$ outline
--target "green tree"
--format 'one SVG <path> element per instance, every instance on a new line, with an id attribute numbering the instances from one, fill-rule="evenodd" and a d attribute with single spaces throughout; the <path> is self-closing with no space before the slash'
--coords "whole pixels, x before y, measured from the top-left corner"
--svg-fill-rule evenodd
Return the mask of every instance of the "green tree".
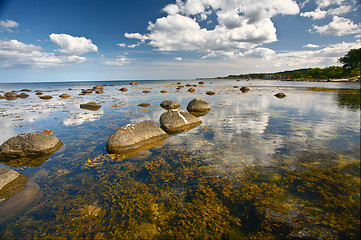
<path id="1" fill-rule="evenodd" d="M 343 76 L 343 68 L 339 66 L 331 66 L 323 69 L 324 75 L 328 76 L 326 77 L 329 78 L 342 78 Z"/>
<path id="2" fill-rule="evenodd" d="M 314 78 L 327 78 L 327 76 L 325 76 L 323 69 L 317 68 L 311 68 L 313 69 L 309 69 L 306 74 L 307 77 Z"/>
<path id="3" fill-rule="evenodd" d="M 361 48 L 357 49 L 351 49 L 345 56 L 338 59 L 339 62 L 343 64 L 343 68 L 346 74 L 350 74 L 352 70 L 357 68 L 361 66 Z"/>
<path id="4" fill-rule="evenodd" d="M 302 78 L 303 77 L 303 73 L 300 71 L 294 71 L 296 72 L 292 73 L 291 78 L 295 79 L 296 78 Z"/>

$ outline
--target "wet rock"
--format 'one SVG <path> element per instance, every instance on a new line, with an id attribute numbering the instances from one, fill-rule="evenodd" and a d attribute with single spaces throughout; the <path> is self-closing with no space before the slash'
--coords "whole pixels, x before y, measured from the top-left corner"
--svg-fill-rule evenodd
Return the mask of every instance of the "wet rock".
<path id="1" fill-rule="evenodd" d="M 101 105 L 98 104 L 94 102 L 87 102 L 89 103 L 81 104 L 80 107 L 81 109 L 85 109 L 95 111 L 101 108 Z"/>
<path id="2" fill-rule="evenodd" d="M 151 91 L 147 90 L 144 90 L 143 93 L 149 93 Z"/>
<path id="3" fill-rule="evenodd" d="M 29 92 L 33 90 L 26 89 L 22 89 L 19 91 L 22 91 Z"/>
<path id="4" fill-rule="evenodd" d="M 150 103 L 140 103 L 142 104 L 138 104 L 138 106 L 143 107 L 147 107 L 151 105 Z"/>
<path id="5" fill-rule="evenodd" d="M 278 98 L 282 98 L 286 97 L 286 94 L 282 93 L 278 93 L 274 95 L 274 96 Z"/>
<path id="6" fill-rule="evenodd" d="M 106 150 L 110 153 L 121 153 L 135 150 L 145 145 L 148 145 L 166 138 L 168 136 L 167 133 L 162 130 L 155 122 L 149 121 L 144 121 L 137 124 L 129 124 L 122 127 L 109 138 L 107 143 Z"/>
<path id="7" fill-rule="evenodd" d="M 101 90 L 97 90 L 96 93 L 96 94 L 100 94 L 105 93 Z"/>
<path id="8" fill-rule="evenodd" d="M 195 89 L 193 88 L 189 88 L 188 91 L 189 92 L 191 93 L 195 92 Z"/>
<path id="9" fill-rule="evenodd" d="M 65 98 L 69 98 L 71 96 L 68 94 L 62 94 L 58 97 Z"/>
<path id="10" fill-rule="evenodd" d="M 4 95 L 5 99 L 10 100 L 14 100 L 18 98 L 19 97 L 17 93 L 11 92 L 8 92 L 4 93 Z"/>
<path id="11" fill-rule="evenodd" d="M 160 120 L 160 124 L 162 129 L 168 133 L 172 134 L 175 133 L 183 132 L 183 131 L 191 129 L 201 124 L 202 122 L 200 119 L 189 113 L 178 110 L 171 110 L 166 112 L 165 112 L 161 115 Z"/>
<path id="12" fill-rule="evenodd" d="M 91 89 L 82 89 L 81 93 L 84 94 L 90 94 L 94 91 Z"/>
<path id="13" fill-rule="evenodd" d="M 25 183 L 29 182 L 28 181 L 28 178 L 22 174 L 16 171 L 9 169 L 1 167 L 0 168 L 0 203 L 5 201 L 16 194 L 18 192 L 24 188 L 25 188 Z"/>
<path id="14" fill-rule="evenodd" d="M 197 83 L 199 84 L 205 84 L 205 82 L 204 81 L 200 81 L 200 82 Z"/>
<path id="15" fill-rule="evenodd" d="M 193 86 L 189 83 L 188 83 L 184 86 L 188 87 Z"/>
<path id="16" fill-rule="evenodd" d="M 119 91 L 125 92 L 129 90 L 128 89 L 123 87 L 124 88 L 120 88 Z"/>
<path id="17" fill-rule="evenodd" d="M 23 99 L 24 99 L 28 97 L 29 97 L 29 95 L 25 93 L 21 93 L 17 96 Z"/>
<path id="18" fill-rule="evenodd" d="M 249 91 L 251 90 L 247 87 L 242 87 L 241 86 L 240 91 L 244 93 Z"/>
<path id="19" fill-rule="evenodd" d="M 53 97 L 49 95 L 45 95 L 43 96 L 39 96 L 40 99 L 44 100 L 48 100 L 53 98 Z"/>
<path id="20" fill-rule="evenodd" d="M 162 90 L 159 92 L 163 93 L 167 93 L 167 90 Z"/>
<path id="21" fill-rule="evenodd" d="M 216 93 L 213 91 L 207 91 L 206 94 L 209 95 L 214 95 Z"/>
<path id="22" fill-rule="evenodd" d="M 181 85 L 181 82 L 177 82 L 178 85 Z"/>
<path id="23" fill-rule="evenodd" d="M 6 99 L 5 96 L 0 95 L 0 99 Z"/>
<path id="24" fill-rule="evenodd" d="M 93 90 L 103 90 L 103 86 L 101 85 L 97 85 L 93 87 Z"/>
<path id="25" fill-rule="evenodd" d="M 163 109 L 168 110 L 176 109 L 180 107 L 181 105 L 179 103 L 169 100 L 165 100 L 167 101 L 163 101 L 160 105 Z"/>
<path id="26" fill-rule="evenodd" d="M 139 85 L 139 82 L 134 81 L 129 84 L 131 85 Z"/>
<path id="27" fill-rule="evenodd" d="M 204 100 L 200 98 L 194 98 L 187 106 L 187 111 L 193 115 L 197 117 L 206 115 L 210 110 L 210 105 Z"/>
<path id="28" fill-rule="evenodd" d="M 43 95 L 43 92 L 36 92 L 36 95 Z"/>
<path id="29" fill-rule="evenodd" d="M 38 132 L 21 134 L 17 136 L 13 137 L 9 139 L 0 146 L 0 160 L 7 161 L 13 159 L 31 157 L 39 157 L 47 155 L 52 154 L 60 148 L 63 144 L 58 138 L 50 134 L 45 131 L 41 132 Z"/>

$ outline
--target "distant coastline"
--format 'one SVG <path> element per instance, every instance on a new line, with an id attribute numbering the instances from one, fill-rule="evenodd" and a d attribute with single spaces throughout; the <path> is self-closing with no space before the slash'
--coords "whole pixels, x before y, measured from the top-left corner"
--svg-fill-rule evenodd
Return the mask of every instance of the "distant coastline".
<path id="1" fill-rule="evenodd" d="M 200 81 L 207 80 L 205 81 L 214 80 L 234 80 L 239 81 L 243 80 L 252 81 L 258 81 L 262 80 L 273 81 L 291 81 L 310 82 L 360 82 L 360 78 L 352 78 L 332 79 L 323 79 L 309 78 L 289 79 L 277 79 L 257 78 L 237 78 L 221 77 L 217 77 L 215 78 L 195 78 L 195 80 Z"/>

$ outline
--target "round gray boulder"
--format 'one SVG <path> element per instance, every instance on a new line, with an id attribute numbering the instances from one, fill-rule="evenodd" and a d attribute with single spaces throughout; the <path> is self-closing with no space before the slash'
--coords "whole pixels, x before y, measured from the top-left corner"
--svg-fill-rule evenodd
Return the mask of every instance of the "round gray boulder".
<path id="1" fill-rule="evenodd" d="M 187 106 L 187 111 L 193 115 L 197 117 L 206 115 L 210 110 L 210 105 L 204 100 L 200 98 L 194 98 Z"/>
<path id="2" fill-rule="evenodd" d="M 200 125 L 202 122 L 200 119 L 191 114 L 190 113 L 178 110 L 172 110 L 165 112 L 161 115 L 160 120 L 160 124 L 162 129 L 168 133 L 172 134 L 175 133 L 184 132 L 182 131 L 188 130 Z"/>
<path id="3" fill-rule="evenodd" d="M 144 121 L 137 124 L 129 124 L 122 127 L 109 137 L 107 144 L 106 149 L 109 153 L 116 153 L 118 154 L 126 152 L 135 150 L 145 145 L 148 145 L 161 140 L 167 138 L 168 134 L 161 129 L 155 122 L 151 121 Z"/>
<path id="4" fill-rule="evenodd" d="M 34 157 L 44 156 L 50 154 L 52 154 L 60 148 L 63 144 L 58 138 L 52 135 L 45 132 L 35 132 L 33 133 L 27 133 L 16 136 L 9 139 L 0 146 L 0 160 L 6 160 L 19 158 Z"/>

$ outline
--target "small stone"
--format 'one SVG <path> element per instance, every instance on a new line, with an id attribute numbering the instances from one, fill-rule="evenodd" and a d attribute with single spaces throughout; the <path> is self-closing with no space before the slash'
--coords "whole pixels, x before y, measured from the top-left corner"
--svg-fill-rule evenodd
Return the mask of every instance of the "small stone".
<path id="1" fill-rule="evenodd" d="M 163 101 L 160 105 L 163 109 L 168 110 L 176 109 L 180 107 L 181 105 L 179 103 L 169 100 L 165 100 L 167 101 Z"/>
<path id="2" fill-rule="evenodd" d="M 188 91 L 189 92 L 191 93 L 195 92 L 195 89 L 193 88 L 189 88 Z"/>
<path id="3" fill-rule="evenodd" d="M 85 109 L 95 111 L 101 108 L 101 105 L 98 104 L 94 102 L 87 102 L 89 103 L 81 104 L 80 107 L 81 109 Z"/>
<path id="4" fill-rule="evenodd" d="M 59 97 L 64 98 L 69 98 L 71 96 L 68 94 L 64 94 L 66 93 L 59 95 Z"/>
<path id="5" fill-rule="evenodd" d="M 244 93 L 249 91 L 251 90 L 247 87 L 242 87 L 241 86 L 240 91 Z"/>
<path id="6" fill-rule="evenodd" d="M 29 97 L 29 95 L 25 93 L 21 93 L 17 96 L 23 99 L 24 99 L 28 97 Z"/>
<path id="7" fill-rule="evenodd" d="M 144 90 L 143 93 L 149 93 L 151 91 L 147 90 Z"/>
<path id="8" fill-rule="evenodd" d="M 40 99 L 44 100 L 48 100 L 53 98 L 53 97 L 49 95 L 45 95 L 43 96 L 39 96 Z"/>
<path id="9" fill-rule="evenodd" d="M 140 103 L 142 104 L 138 104 L 138 106 L 143 107 L 147 107 L 151 105 L 150 103 Z"/>
<path id="10" fill-rule="evenodd" d="M 10 100 L 14 100 L 18 98 L 20 96 L 16 93 L 12 92 L 8 92 L 4 93 L 4 95 L 5 99 Z"/>
<path id="11" fill-rule="evenodd" d="M 139 85 L 139 82 L 134 81 L 129 84 L 131 85 Z"/>
<path id="12" fill-rule="evenodd" d="M 278 98 L 282 98 L 286 97 L 286 94 L 282 93 L 278 93 L 274 95 L 274 96 Z"/>
<path id="13" fill-rule="evenodd" d="M 121 88 L 118 90 L 124 92 L 128 91 L 128 89 L 124 87 L 122 88 Z"/>
<path id="14" fill-rule="evenodd" d="M 209 95 L 214 95 L 216 93 L 213 91 L 207 91 L 206 94 Z"/>
<path id="15" fill-rule="evenodd" d="M 163 93 L 167 93 L 167 90 L 162 90 L 159 92 Z"/>

